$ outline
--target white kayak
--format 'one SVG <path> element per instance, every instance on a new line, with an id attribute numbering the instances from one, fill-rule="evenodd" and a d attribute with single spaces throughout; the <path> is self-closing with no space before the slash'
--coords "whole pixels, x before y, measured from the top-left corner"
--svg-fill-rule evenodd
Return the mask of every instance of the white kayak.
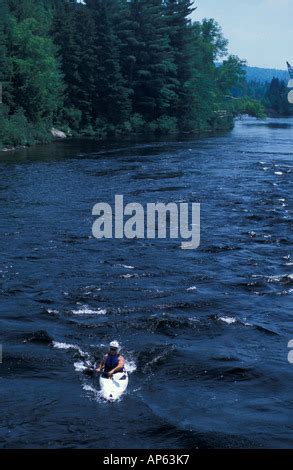
<path id="1" fill-rule="evenodd" d="M 109 401 L 115 401 L 119 399 L 123 394 L 126 390 L 128 385 L 128 376 L 127 372 L 115 373 L 113 377 L 114 378 L 110 379 L 105 375 L 101 373 L 100 380 L 100 385 L 103 398 Z"/>

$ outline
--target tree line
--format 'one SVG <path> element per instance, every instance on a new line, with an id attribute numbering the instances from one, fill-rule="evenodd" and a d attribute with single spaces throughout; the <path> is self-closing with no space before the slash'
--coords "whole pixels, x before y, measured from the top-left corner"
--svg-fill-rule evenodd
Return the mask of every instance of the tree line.
<path id="1" fill-rule="evenodd" d="M 54 125 L 72 135 L 95 136 L 99 138 L 114 137 L 143 132 L 186 132 L 231 127 L 231 117 L 235 111 L 229 99 L 231 88 L 243 83 L 245 74 L 242 61 L 237 56 L 229 56 L 227 52 L 227 41 L 223 36 L 220 26 L 212 19 L 191 22 L 190 15 L 195 9 L 191 0 L 88 0 L 81 2 L 70 0 L 0 0 L 0 80 L 3 92 L 0 108 L 0 144 L 5 145 L 27 144 L 49 140 L 49 131 Z"/>
<path id="2" fill-rule="evenodd" d="M 265 114 L 274 117 L 288 117 L 293 115 L 293 105 L 289 103 L 288 96 L 289 91 L 288 86 L 289 74 L 287 81 L 274 77 L 271 81 L 247 80 L 238 88 L 236 87 L 232 89 L 232 92 L 235 97 L 240 97 L 242 100 L 248 97 L 250 102 L 253 101 L 263 108 Z"/>

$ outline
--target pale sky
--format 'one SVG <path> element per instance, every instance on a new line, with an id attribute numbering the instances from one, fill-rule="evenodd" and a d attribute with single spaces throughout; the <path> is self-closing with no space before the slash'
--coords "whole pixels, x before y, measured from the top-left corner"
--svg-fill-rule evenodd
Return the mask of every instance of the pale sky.
<path id="1" fill-rule="evenodd" d="M 273 68 L 286 69 L 286 60 L 293 63 L 293 0 L 195 0 L 195 4 L 198 8 L 193 14 L 193 19 L 198 20 L 205 18 L 214 18 L 222 27 L 224 35 L 229 41 L 229 53 L 238 55 L 242 59 L 246 59 L 250 66 Z"/>

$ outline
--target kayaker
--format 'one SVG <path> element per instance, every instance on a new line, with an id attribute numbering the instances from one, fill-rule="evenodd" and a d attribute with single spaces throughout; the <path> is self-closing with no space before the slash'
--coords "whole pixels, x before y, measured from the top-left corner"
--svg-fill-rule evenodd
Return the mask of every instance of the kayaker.
<path id="1" fill-rule="evenodd" d="M 123 357 L 120 353 L 120 344 L 116 341 L 112 341 L 109 346 L 109 351 L 104 357 L 100 365 L 96 370 L 99 374 L 102 370 L 106 374 L 107 374 L 109 378 L 112 378 L 114 374 L 119 372 L 123 372 L 124 368 L 124 364 L 125 362 Z"/>

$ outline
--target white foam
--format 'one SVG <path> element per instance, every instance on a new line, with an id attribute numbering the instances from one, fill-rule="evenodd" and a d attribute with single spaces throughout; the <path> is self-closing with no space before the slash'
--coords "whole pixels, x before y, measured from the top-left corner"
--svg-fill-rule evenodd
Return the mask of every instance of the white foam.
<path id="1" fill-rule="evenodd" d="M 97 402 L 102 402 L 104 401 L 102 397 L 102 392 L 99 390 L 97 390 L 93 387 L 89 385 L 84 384 L 82 387 L 84 391 L 88 392 L 93 395 Z"/>
<path id="2" fill-rule="evenodd" d="M 273 165 L 276 167 L 278 167 L 293 168 L 293 166 L 291 165 L 281 164 L 283 165 L 277 164 Z"/>
<path id="3" fill-rule="evenodd" d="M 289 278 L 287 279 L 293 280 L 293 274 L 288 274 L 283 275 L 275 276 L 270 276 L 266 279 L 268 279 L 268 282 L 281 282 L 283 278 L 284 279 Z"/>
<path id="4" fill-rule="evenodd" d="M 59 311 L 54 309 L 47 309 L 47 312 L 50 314 L 59 314 Z"/>
<path id="5" fill-rule="evenodd" d="M 102 348 L 106 348 L 110 345 L 106 344 L 100 343 L 102 344 L 96 345 L 98 344 L 92 344 L 89 346 L 93 347 L 98 348 L 96 347 Z"/>
<path id="6" fill-rule="evenodd" d="M 126 371 L 130 374 L 136 371 L 137 367 L 136 363 L 132 360 L 131 361 L 125 360 L 125 367 Z"/>
<path id="7" fill-rule="evenodd" d="M 198 318 L 194 317 L 190 317 L 187 319 L 191 322 L 199 322 L 200 320 Z"/>
<path id="8" fill-rule="evenodd" d="M 283 172 L 279 171 L 276 171 L 275 174 L 276 175 L 280 176 L 283 175 Z"/>
<path id="9" fill-rule="evenodd" d="M 267 278 L 268 282 L 280 282 L 283 276 L 270 276 Z"/>
<path id="10" fill-rule="evenodd" d="M 135 267 L 129 265 L 125 265 L 121 264 L 117 266 L 122 267 L 123 267 L 123 268 L 131 270 L 135 269 Z"/>
<path id="11" fill-rule="evenodd" d="M 196 286 L 192 286 L 188 288 L 187 291 L 193 291 L 197 290 L 197 287 Z"/>
<path id="12" fill-rule="evenodd" d="M 220 320 L 228 324 L 233 324 L 237 322 L 236 318 L 232 317 L 220 317 Z"/>
<path id="13" fill-rule="evenodd" d="M 78 346 L 71 344 L 63 343 L 59 342 L 55 342 L 54 340 L 53 345 L 54 347 L 58 349 L 68 350 L 69 349 L 79 349 Z"/>
<path id="14" fill-rule="evenodd" d="M 78 345 L 71 344 L 60 342 L 53 341 L 53 347 L 59 349 L 63 350 L 67 350 L 72 349 L 78 351 L 81 356 L 86 357 L 88 354 L 86 352 L 82 351 Z"/>
<path id="15" fill-rule="evenodd" d="M 75 370 L 78 372 L 82 372 L 86 370 L 87 368 L 84 364 L 84 362 L 78 361 L 80 362 L 75 362 L 74 365 Z"/>
<path id="16" fill-rule="evenodd" d="M 85 290 L 85 295 L 87 295 L 91 294 L 94 289 L 95 292 L 99 292 L 103 289 L 99 288 L 94 288 L 91 286 L 87 286 L 86 288 L 85 286 L 84 292 Z"/>
<path id="17" fill-rule="evenodd" d="M 105 315 L 107 314 L 107 310 L 105 309 L 92 309 L 86 305 L 84 305 L 78 310 L 74 310 L 71 312 L 75 315 Z"/>

